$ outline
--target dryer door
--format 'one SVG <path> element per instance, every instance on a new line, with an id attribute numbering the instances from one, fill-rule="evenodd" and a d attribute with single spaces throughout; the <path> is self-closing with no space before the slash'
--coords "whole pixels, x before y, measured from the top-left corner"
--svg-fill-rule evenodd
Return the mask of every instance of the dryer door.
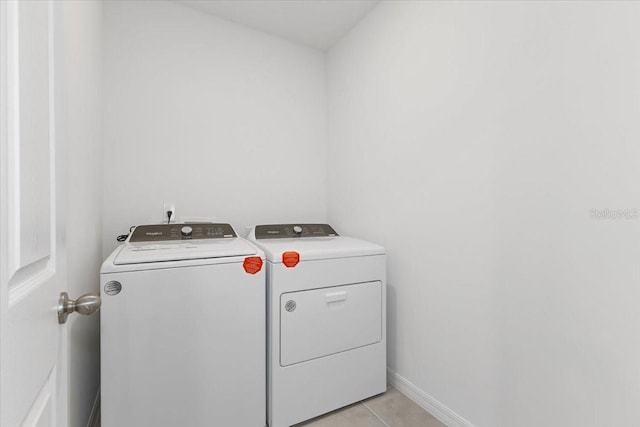
<path id="1" fill-rule="evenodd" d="M 280 313 L 280 349 L 280 365 L 287 366 L 350 350 L 379 342 L 382 338 L 382 285 L 380 281 L 368 282 L 281 294 Z"/>

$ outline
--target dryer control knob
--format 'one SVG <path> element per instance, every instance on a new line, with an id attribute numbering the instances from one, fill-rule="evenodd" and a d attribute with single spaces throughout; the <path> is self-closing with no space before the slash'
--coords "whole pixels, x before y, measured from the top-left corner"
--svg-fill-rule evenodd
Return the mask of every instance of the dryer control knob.
<path id="1" fill-rule="evenodd" d="M 299 235 L 301 234 L 303 230 L 301 226 L 294 226 L 293 228 L 294 234 L 295 232 L 298 236 Z"/>
<path id="2" fill-rule="evenodd" d="M 185 226 L 181 228 L 181 233 L 183 237 L 188 238 L 186 237 L 191 237 L 192 233 L 192 227 L 188 226 Z"/>

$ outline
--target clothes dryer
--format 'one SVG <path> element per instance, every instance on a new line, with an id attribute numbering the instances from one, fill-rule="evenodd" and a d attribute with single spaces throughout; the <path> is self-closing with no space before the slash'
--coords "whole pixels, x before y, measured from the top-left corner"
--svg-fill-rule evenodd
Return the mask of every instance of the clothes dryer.
<path id="1" fill-rule="evenodd" d="M 280 224 L 276 225 L 258 225 L 250 233 L 248 238 L 264 251 L 267 262 L 267 397 L 268 423 L 270 427 L 287 427 L 386 391 L 386 257 L 384 247 L 358 239 L 340 236 L 328 224 Z"/>

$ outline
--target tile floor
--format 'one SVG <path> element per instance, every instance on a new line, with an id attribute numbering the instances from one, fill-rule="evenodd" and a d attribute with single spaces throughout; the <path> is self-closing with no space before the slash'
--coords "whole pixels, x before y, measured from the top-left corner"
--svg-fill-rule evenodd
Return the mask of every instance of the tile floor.
<path id="1" fill-rule="evenodd" d="M 424 427 L 446 427 L 438 420 L 396 389 L 389 387 L 387 392 L 383 394 L 341 409 L 328 414 L 297 425 L 295 427 Z M 100 419 L 99 414 L 93 425 L 95 427 L 100 427 Z"/>
<path id="2" fill-rule="evenodd" d="M 446 427 L 438 420 L 396 389 L 389 387 L 387 392 L 364 401 L 300 424 L 295 427 L 426 427 Z"/>

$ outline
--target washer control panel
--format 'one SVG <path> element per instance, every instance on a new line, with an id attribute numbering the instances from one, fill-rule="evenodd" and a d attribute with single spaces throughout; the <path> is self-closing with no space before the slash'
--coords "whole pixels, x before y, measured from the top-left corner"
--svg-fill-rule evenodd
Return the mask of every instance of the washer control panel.
<path id="1" fill-rule="evenodd" d="M 230 224 L 214 223 L 173 223 L 171 224 L 141 225 L 136 227 L 129 239 L 129 242 L 143 242 L 184 240 L 233 238 L 238 237 Z"/>
<path id="2" fill-rule="evenodd" d="M 334 237 L 338 235 L 330 225 L 326 224 L 275 224 L 273 225 L 259 225 L 255 227 L 255 235 L 256 239 L 300 238 L 319 237 Z"/>

